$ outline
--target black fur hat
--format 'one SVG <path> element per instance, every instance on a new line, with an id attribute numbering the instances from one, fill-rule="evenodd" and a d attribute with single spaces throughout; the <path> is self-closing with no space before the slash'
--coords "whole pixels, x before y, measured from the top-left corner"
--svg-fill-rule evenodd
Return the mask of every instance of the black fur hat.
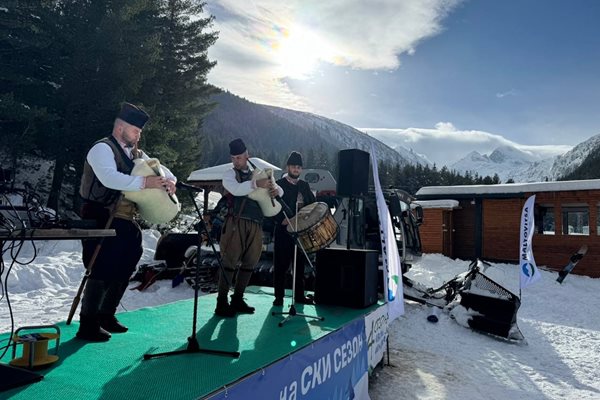
<path id="1" fill-rule="evenodd" d="M 234 156 L 239 155 L 243 153 L 247 150 L 246 146 L 242 140 L 243 139 L 237 138 L 230 142 L 229 145 L 230 151 L 230 155 Z"/>
<path id="2" fill-rule="evenodd" d="M 118 118 L 124 121 L 141 129 L 143 129 L 144 126 L 149 119 L 149 115 L 138 107 L 132 104 L 128 103 L 123 103 L 120 111 L 117 117 Z"/>
<path id="3" fill-rule="evenodd" d="M 302 157 L 300 153 L 296 151 L 292 151 L 289 156 L 286 165 L 292 165 L 303 166 Z"/>

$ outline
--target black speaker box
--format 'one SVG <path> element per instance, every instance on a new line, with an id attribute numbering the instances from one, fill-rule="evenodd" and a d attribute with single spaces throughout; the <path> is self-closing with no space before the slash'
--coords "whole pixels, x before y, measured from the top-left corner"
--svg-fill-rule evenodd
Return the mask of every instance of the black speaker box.
<path id="1" fill-rule="evenodd" d="M 158 242 L 154 258 L 156 260 L 164 260 L 166 263 L 168 268 L 176 268 L 181 267 L 183 262 L 185 259 L 185 251 L 191 246 L 198 245 L 198 233 L 168 233 L 160 237 Z"/>
<path id="2" fill-rule="evenodd" d="M 337 195 L 344 197 L 362 196 L 368 194 L 369 164 L 369 153 L 358 149 L 349 149 L 339 151 L 338 156 L 338 166 L 339 170 L 337 186 Z"/>
<path id="3" fill-rule="evenodd" d="M 364 308 L 376 303 L 377 299 L 378 258 L 379 253 L 373 250 L 328 248 L 318 251 L 316 257 L 315 302 L 319 304 L 337 305 L 355 308 Z"/>

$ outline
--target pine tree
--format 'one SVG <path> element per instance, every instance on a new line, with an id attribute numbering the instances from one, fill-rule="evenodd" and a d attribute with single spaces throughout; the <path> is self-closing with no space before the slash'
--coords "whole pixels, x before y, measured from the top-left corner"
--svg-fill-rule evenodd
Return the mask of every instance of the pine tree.
<path id="1" fill-rule="evenodd" d="M 214 89 L 206 83 L 207 74 L 216 63 L 208 60 L 207 50 L 218 39 L 215 32 L 206 32 L 213 22 L 213 17 L 198 18 L 202 13 L 205 3 L 193 0 L 168 0 L 161 3 L 157 35 L 160 45 L 160 49 L 154 66 L 156 70 L 153 78 L 144 82 L 144 86 L 139 95 L 139 99 L 149 105 L 153 121 L 146 133 L 145 144 L 149 151 L 172 169 L 174 173 L 182 178 L 187 177 L 192 170 L 198 167 L 200 162 L 201 140 L 200 134 L 202 118 L 210 111 L 213 105 L 207 100 Z"/>
<path id="2" fill-rule="evenodd" d="M 43 147 L 37 145 L 36 134 L 44 130 L 44 126 L 57 119 L 53 107 L 53 97 L 56 90 L 56 71 L 52 66 L 51 59 L 56 56 L 56 45 L 53 41 L 53 13 L 50 1 L 30 1 L 25 4 L 21 1 L 7 1 L 3 3 L 4 9 L 0 14 L 0 54 L 2 61 L 0 65 L 0 128 L 3 149 L 10 158 L 9 163 L 14 171 L 18 168 L 17 162 L 24 154 L 43 151 Z"/>
<path id="3" fill-rule="evenodd" d="M 87 1 L 73 0 L 8 2 L 6 12 L 0 12 L 0 50 L 2 57 L 0 80 L 0 127 L 9 152 L 16 155 L 20 149 L 37 149 L 41 155 L 56 162 L 48 205 L 57 208 L 65 179 L 77 188 L 86 152 L 93 142 L 110 134 L 114 118 L 122 102 L 127 101 L 143 106 L 151 116 L 151 122 L 143 134 L 142 146 L 181 176 L 186 176 L 198 161 L 201 138 L 199 134 L 202 118 L 212 106 L 206 101 L 212 89 L 206 82 L 206 75 L 215 63 L 208 60 L 206 52 L 216 39 L 217 34 L 203 32 L 212 23 L 212 17 L 198 18 L 204 3 L 199 1 L 125 0 L 118 1 L 104 0 Z M 205 143 L 210 148 L 221 148 L 221 143 Z"/>
<path id="4" fill-rule="evenodd" d="M 82 2 L 78 0 L 59 0 L 56 6 L 56 34 L 53 39 L 61 45 L 61 57 L 53 63 L 60 71 L 59 88 L 54 99 L 59 115 L 59 123 L 43 137 L 39 138 L 44 144 L 46 150 L 55 161 L 55 167 L 51 193 L 47 203 L 52 207 L 57 207 L 65 178 L 69 178 L 73 187 L 78 187 L 84 159 L 88 149 L 94 141 L 110 134 L 113 121 L 122 101 L 133 101 L 144 80 L 153 74 L 152 64 L 158 44 L 152 31 L 154 25 L 152 21 L 156 11 L 151 2 L 136 0 Z M 75 173 L 67 176 L 72 169 Z"/>

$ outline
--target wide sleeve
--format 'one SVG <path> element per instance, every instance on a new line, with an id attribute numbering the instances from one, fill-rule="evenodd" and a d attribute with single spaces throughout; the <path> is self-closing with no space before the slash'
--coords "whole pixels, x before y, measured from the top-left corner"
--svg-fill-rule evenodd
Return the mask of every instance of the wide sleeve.
<path id="1" fill-rule="evenodd" d="M 139 176 L 133 176 L 119 172 L 116 163 L 113 152 L 109 145 L 105 143 L 97 143 L 91 148 L 86 157 L 87 161 L 91 167 L 99 181 L 107 188 L 122 191 L 140 191 L 143 185 L 144 178 Z"/>
<path id="2" fill-rule="evenodd" d="M 224 172 L 222 183 L 225 189 L 234 196 L 245 196 L 253 192 L 256 188 L 254 180 L 242 182 L 238 182 L 236 178 L 235 172 L 232 168 Z"/>

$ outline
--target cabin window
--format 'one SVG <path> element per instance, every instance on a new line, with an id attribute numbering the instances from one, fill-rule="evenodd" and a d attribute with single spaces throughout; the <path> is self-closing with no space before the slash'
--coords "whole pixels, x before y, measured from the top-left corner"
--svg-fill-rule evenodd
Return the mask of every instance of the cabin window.
<path id="1" fill-rule="evenodd" d="M 536 206 L 535 213 L 535 217 L 536 231 L 538 234 L 551 235 L 555 235 L 555 220 L 554 207 L 550 206 L 540 205 Z"/>
<path id="2" fill-rule="evenodd" d="M 589 211 L 587 207 L 568 207 L 562 206 L 562 232 L 566 235 L 589 235 Z"/>
<path id="3" fill-rule="evenodd" d="M 320 179 L 320 177 L 318 173 L 306 173 L 305 177 L 304 178 L 305 181 L 310 184 L 311 183 L 318 183 Z"/>

